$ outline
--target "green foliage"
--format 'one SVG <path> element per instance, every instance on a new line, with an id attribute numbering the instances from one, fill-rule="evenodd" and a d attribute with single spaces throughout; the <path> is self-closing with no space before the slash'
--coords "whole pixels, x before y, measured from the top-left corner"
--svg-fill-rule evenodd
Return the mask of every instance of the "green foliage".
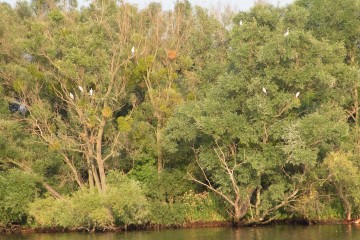
<path id="1" fill-rule="evenodd" d="M 118 117 L 116 121 L 117 121 L 118 125 L 118 130 L 122 132 L 129 132 L 131 130 L 133 122 L 133 119 L 128 117 Z"/>
<path id="2" fill-rule="evenodd" d="M 309 191 L 298 199 L 299 201 L 294 205 L 292 210 L 288 210 L 294 213 L 296 218 L 302 218 L 307 220 L 326 221 L 333 220 L 337 221 L 343 219 L 343 214 L 344 210 L 341 203 L 339 199 L 333 199 L 329 196 L 321 196 L 318 190 L 314 189 L 310 189 Z"/>
<path id="3" fill-rule="evenodd" d="M 227 217 L 226 208 L 218 199 L 207 192 L 197 194 L 193 191 L 190 190 L 181 196 L 175 199 L 175 202 L 171 203 L 162 202 L 154 200 L 150 204 L 149 219 L 152 224 L 157 224 L 165 226 L 175 226 L 187 223 L 220 221 L 224 221 L 228 220 Z"/>
<path id="4" fill-rule="evenodd" d="M 34 220 L 33 225 L 41 227 L 47 227 L 60 226 L 66 228 L 82 228 L 80 227 L 89 228 L 107 228 L 112 226 L 113 222 L 113 218 L 110 212 L 110 210 L 105 207 L 101 197 L 98 193 L 82 192 L 76 192 L 73 196 L 65 199 L 61 199 L 61 200 L 50 197 L 43 199 L 36 199 L 30 206 L 29 214 L 33 217 Z"/>
<path id="5" fill-rule="evenodd" d="M 150 207 L 149 212 L 149 218 L 151 223 L 160 225 L 169 226 L 174 226 L 184 224 L 186 221 L 186 217 L 185 208 L 182 204 L 178 203 L 173 203 L 171 204 L 159 201 L 152 201 L 149 207 Z"/>
<path id="6" fill-rule="evenodd" d="M 48 16 L 50 19 L 56 23 L 59 23 L 64 20 L 64 16 L 62 14 L 59 10 L 54 10 L 48 14 Z"/>
<path id="7" fill-rule="evenodd" d="M 76 10 L 76 1 L 54 2 L 35 0 L 31 4 L 19 1 L 15 8 L 0 3 L 0 183 L 0 223 L 31 221 L 35 226 L 98 229 L 112 228 L 116 225 L 141 224 L 158 224 L 170 226 L 199 221 L 243 220 L 249 223 L 264 222 L 289 215 L 318 220 L 356 216 L 360 215 L 359 156 L 359 74 L 360 4 L 358 0 L 298 0 L 286 7 L 280 8 L 261 2 L 248 11 L 235 14 L 227 13 L 221 18 L 202 7 L 194 7 L 187 1 L 177 1 L 174 10 L 163 11 L 160 4 L 154 3 L 141 10 L 130 4 L 111 1 L 96 2 Z M 28 112 L 24 115 L 15 109 L 21 102 Z"/>
<path id="8" fill-rule="evenodd" d="M 196 163 L 200 169 L 191 172 L 192 179 L 218 194 L 234 206 L 234 214 L 236 210 L 236 199 L 246 202 L 248 197 L 255 208 L 256 214 L 250 216 L 251 220 L 269 218 L 277 213 L 272 211 L 284 206 L 301 195 L 299 189 L 311 174 L 310 171 L 333 149 L 341 147 L 343 140 L 349 138 L 349 129 L 343 106 L 350 100 L 345 93 L 345 89 L 351 89 L 356 80 L 357 73 L 343 62 L 347 52 L 342 45 L 313 37 L 304 27 L 304 21 L 299 21 L 305 10 L 296 6 L 288 8 L 284 14 L 281 9 L 264 4 L 259 4 L 247 13 L 241 13 L 235 18 L 235 22 L 241 20 L 243 25 L 236 24 L 231 31 L 228 71 L 218 78 L 217 82 L 208 88 L 203 98 L 193 102 L 189 101 L 182 106 L 168 125 L 169 138 L 178 143 L 179 141 L 193 143 Z M 288 28 L 289 34 L 283 35 Z M 294 94 L 300 92 L 300 97 Z"/>
<path id="9" fill-rule="evenodd" d="M 226 213 L 219 209 L 226 209 L 217 198 L 206 192 L 200 193 L 198 194 L 191 190 L 190 182 L 186 181 L 184 178 L 183 172 L 176 170 L 171 171 L 164 171 L 157 177 L 156 177 L 146 184 L 147 194 L 150 201 L 149 208 L 149 223 L 167 226 L 180 225 L 188 222 L 211 221 L 219 221 L 226 220 Z"/>
<path id="10" fill-rule="evenodd" d="M 83 190 L 75 192 L 70 196 L 60 199 L 55 199 L 51 197 L 37 199 L 31 204 L 29 213 L 34 220 L 33 224 L 36 226 L 47 227 L 60 226 L 65 228 L 76 229 L 84 228 L 91 229 L 95 228 L 100 229 L 108 229 L 114 227 L 114 224 L 140 224 L 146 221 L 148 212 L 147 201 L 138 183 L 116 172 L 111 172 L 109 178 L 109 190 L 105 193 L 99 193 L 96 191 Z"/>
<path id="11" fill-rule="evenodd" d="M 359 166 L 354 164 L 351 153 L 337 152 L 331 152 L 324 160 L 323 167 L 328 171 L 330 182 L 333 183 L 347 212 L 347 214 L 350 209 L 359 215 L 359 211 L 360 195 L 359 193 L 360 189 L 360 185 L 358 180 L 360 176 L 359 173 Z"/>
<path id="12" fill-rule="evenodd" d="M 226 205 L 222 202 L 216 196 L 211 193 L 207 192 L 200 193 L 196 193 L 191 190 L 181 196 L 179 200 L 184 205 L 185 209 L 185 215 L 186 222 L 195 222 L 218 221 L 224 221 L 228 220 L 228 214 L 226 211 Z"/>
<path id="13" fill-rule="evenodd" d="M 111 187 L 107 193 L 107 197 L 106 201 L 110 206 L 115 217 L 116 223 L 127 224 L 141 224 L 145 222 L 148 213 L 147 210 L 148 206 L 147 200 L 145 197 L 144 192 L 140 186 L 139 182 L 128 178 L 124 175 L 115 171 L 109 172 L 108 180 Z"/>
<path id="14" fill-rule="evenodd" d="M 28 214 L 28 206 L 35 198 L 37 194 L 36 180 L 33 175 L 14 169 L 12 169 L 6 172 L 0 172 L 0 183 L 1 187 L 0 192 L 0 223 L 5 224 L 12 223 L 16 223 L 25 224 Z"/>
<path id="15" fill-rule="evenodd" d="M 319 38 L 325 38 L 334 41 L 344 41 L 349 48 L 353 47 L 359 36 L 359 30 L 358 26 L 360 19 L 358 15 L 358 11 L 360 6 L 358 0 L 351 0 L 341 1 L 339 0 L 331 1 L 301 0 L 297 0 L 295 4 L 305 8 L 308 13 L 308 18 L 306 24 L 306 28 L 313 32 L 314 35 Z"/>

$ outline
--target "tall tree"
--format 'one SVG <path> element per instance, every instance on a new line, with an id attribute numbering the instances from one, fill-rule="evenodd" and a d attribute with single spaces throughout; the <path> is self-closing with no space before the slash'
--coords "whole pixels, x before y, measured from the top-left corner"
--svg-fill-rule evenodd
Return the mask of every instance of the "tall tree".
<path id="1" fill-rule="evenodd" d="M 110 161 L 118 152 L 122 144 L 121 133 L 117 131 L 114 121 L 126 101 L 125 87 L 128 80 L 127 69 L 133 58 L 142 53 L 138 48 L 133 54 L 131 50 L 133 45 L 139 46 L 141 40 L 134 38 L 134 34 L 139 25 L 136 19 L 137 9 L 127 4 L 117 5 L 111 1 L 106 3 L 95 3 L 81 13 L 74 11 L 66 12 L 56 8 L 28 22 L 27 38 L 22 41 L 27 58 L 21 61 L 22 78 L 17 77 L 17 72 L 10 69 L 4 75 L 11 79 L 16 95 L 21 98 L 29 113 L 25 119 L 30 125 L 34 134 L 40 137 L 51 149 L 60 153 L 72 174 L 74 180 L 80 188 L 95 187 L 101 192 L 106 190 L 106 162 Z"/>
<path id="2" fill-rule="evenodd" d="M 184 105 L 169 126 L 169 135 L 177 141 L 184 140 L 193 145 L 195 162 L 199 166 L 198 171 L 189 171 L 189 178 L 213 191 L 230 204 L 234 221 L 238 222 L 243 219 L 248 223 L 261 222 L 266 223 L 276 218 L 279 210 L 295 201 L 306 185 L 306 177 L 316 165 L 319 154 L 326 150 L 325 145 L 330 144 L 334 147 L 339 147 L 338 139 L 346 137 L 348 132 L 344 113 L 337 100 L 351 84 L 357 73 L 342 62 L 345 52 L 343 46 L 318 40 L 303 29 L 304 23 L 299 16 L 304 16 L 304 9 L 300 8 L 277 9 L 264 3 L 255 7 L 248 13 L 240 13 L 235 19 L 230 42 L 228 71 L 213 86 L 208 89 L 204 98 L 197 102 L 190 102 Z M 323 128 L 319 130 L 316 125 L 322 120 Z"/>
<path id="3" fill-rule="evenodd" d="M 134 115 L 136 122 L 142 122 L 142 127 L 146 126 L 152 130 L 156 146 L 153 152 L 157 161 L 157 169 L 158 173 L 162 172 L 165 162 L 164 141 L 164 127 L 178 105 L 187 99 L 195 99 L 199 93 L 198 89 L 216 77 L 220 72 L 224 63 L 226 43 L 226 29 L 207 11 L 199 7 L 192 8 L 189 2 L 185 1 L 176 3 L 174 11 L 162 12 L 158 5 L 153 4 L 143 11 L 147 35 L 145 46 L 146 53 L 144 57 L 137 59 L 135 68 L 132 75 L 132 81 L 144 86 L 142 92 L 138 89 L 135 93 L 139 106 Z M 134 132 L 137 132 L 135 123 Z"/>

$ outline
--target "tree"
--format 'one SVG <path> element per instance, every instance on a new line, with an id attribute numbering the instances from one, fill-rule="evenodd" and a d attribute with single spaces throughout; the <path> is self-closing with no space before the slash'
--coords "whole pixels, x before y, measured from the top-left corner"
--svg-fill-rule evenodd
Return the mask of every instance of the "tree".
<path id="1" fill-rule="evenodd" d="M 360 4 L 358 0 L 340 1 L 322 1 L 300 0 L 295 2 L 295 5 L 303 7 L 308 13 L 308 17 L 305 23 L 305 28 L 313 34 L 318 39 L 325 39 L 331 42 L 337 42 L 341 43 L 345 46 L 346 54 L 343 60 L 350 68 L 357 69 L 359 64 L 359 47 L 360 31 L 358 27 L 360 19 L 358 15 Z M 351 79 L 351 81 L 343 81 L 338 83 L 347 85 L 346 92 L 352 92 L 348 96 L 344 96 L 339 102 L 346 111 L 348 115 L 348 123 L 351 128 L 352 136 L 348 141 L 344 143 L 341 149 L 345 154 L 336 150 L 325 158 L 323 167 L 330 171 L 325 163 L 333 159 L 332 163 L 336 165 L 336 159 L 344 159 L 346 166 L 353 165 L 348 168 L 356 168 L 358 165 L 357 154 L 359 151 L 359 100 L 358 92 L 359 88 L 359 75 L 354 75 L 353 77 L 345 79 Z M 350 190 L 345 193 L 339 185 L 343 185 L 331 178 L 328 185 L 333 185 L 332 188 L 335 188 L 335 193 L 339 194 L 340 198 L 344 205 L 346 213 L 348 221 L 351 216 L 353 203 L 349 199 L 349 195 L 352 195 Z M 355 182 L 350 188 L 350 181 L 347 181 L 347 189 L 357 189 Z M 326 191 L 326 187 L 319 191 Z M 355 157 L 348 157 L 349 154 Z M 351 161 L 351 163 L 346 162 Z"/>
<path id="2" fill-rule="evenodd" d="M 124 142 L 121 138 L 121 133 L 117 131 L 113 120 L 118 116 L 120 111 L 127 100 L 125 88 L 128 79 L 127 70 L 129 65 L 134 57 L 131 52 L 132 45 L 140 46 L 141 39 L 137 39 L 134 35 L 138 23 L 135 18 L 137 9 L 124 3 L 116 7 L 115 2 L 109 2 L 103 5 L 99 5 L 95 3 L 81 13 L 74 11 L 63 12 L 56 8 L 28 23 L 27 39 L 23 41 L 27 54 L 31 57 L 31 61 L 22 60 L 18 68 L 25 74 L 19 79 L 16 72 L 9 69 L 6 73 L 12 81 L 15 94 L 24 101 L 29 112 L 29 116 L 25 119 L 31 127 L 34 134 L 41 138 L 51 149 L 60 153 L 71 172 L 74 180 L 80 188 L 95 187 L 101 192 L 106 190 L 106 163 L 116 155 Z M 140 49 L 136 49 L 135 56 L 142 54 Z"/>
<path id="3" fill-rule="evenodd" d="M 344 50 L 342 46 L 317 40 L 309 33 L 303 30 L 303 22 L 299 21 L 305 10 L 299 8 L 277 9 L 263 4 L 255 7 L 248 13 L 240 13 L 234 20 L 235 24 L 242 20 L 243 25 L 235 25 L 231 33 L 228 70 L 213 86 L 206 90 L 205 96 L 202 100 L 185 103 L 169 126 L 169 135 L 176 141 L 185 141 L 192 145 L 195 161 L 199 171 L 189 170 L 189 178 L 213 191 L 230 204 L 234 221 L 238 222 L 243 219 L 247 223 L 266 223 L 276 218 L 280 210 L 297 200 L 306 185 L 306 177 L 316 165 L 318 157 L 328 151 L 325 147 L 327 142 L 333 147 L 339 147 L 338 139 L 346 137 L 348 132 L 343 111 L 337 103 L 329 104 L 335 96 L 340 96 L 349 85 L 337 83 L 341 80 L 351 83 L 352 77 L 357 75 L 352 68 L 347 68 L 343 62 Z M 284 34 L 290 22 L 294 23 L 288 35 Z M 317 129 L 319 121 L 323 123 L 324 129 Z M 283 19 L 280 14 L 285 14 Z"/>
<path id="4" fill-rule="evenodd" d="M 188 1 L 176 3 L 174 11 L 164 12 L 160 12 L 161 8 L 157 4 L 153 4 L 143 11 L 148 36 L 146 40 L 146 47 L 147 55 L 137 60 L 135 68 L 132 77 L 134 82 L 137 82 L 144 86 L 145 91 L 142 96 L 141 91 L 136 92 L 136 96 L 140 103 L 138 108 L 133 115 L 139 117 L 134 121 L 141 121 L 153 130 L 153 137 L 156 143 L 154 151 L 157 159 L 157 170 L 159 174 L 163 170 L 165 162 L 164 141 L 164 128 L 168 120 L 172 115 L 177 106 L 185 100 L 195 98 L 198 93 L 198 89 L 217 75 L 221 71 L 222 63 L 225 55 L 219 49 L 225 50 L 226 35 L 225 30 L 215 18 L 215 17 L 200 7 L 192 8 Z"/>
<path id="5" fill-rule="evenodd" d="M 295 5 L 303 7 L 308 13 L 308 17 L 305 26 L 306 30 L 311 31 L 314 36 L 319 39 L 326 39 L 331 42 L 338 42 L 343 43 L 346 49 L 346 56 L 344 56 L 344 61 L 350 66 L 357 68 L 359 64 L 359 49 L 360 29 L 358 28 L 360 21 L 358 14 L 360 7 L 360 2 L 356 0 L 338 1 L 324 1 L 302 0 L 297 0 Z M 359 108 L 359 95 L 358 97 L 359 80 L 358 76 L 354 76 L 352 89 L 351 90 L 352 93 L 344 104 L 350 117 L 354 122 L 354 134 L 359 138 L 358 126 L 359 126 L 358 114 Z M 357 147 L 359 151 L 359 140 L 357 140 Z"/>
<path id="6" fill-rule="evenodd" d="M 325 159 L 323 163 L 325 169 L 327 170 L 329 182 L 334 185 L 339 196 L 343 204 L 347 220 L 351 221 L 353 212 L 358 212 L 358 206 L 360 198 L 359 194 L 359 190 L 360 186 L 358 182 L 359 176 L 359 170 L 357 166 L 353 163 L 351 153 L 337 152 L 331 152 Z"/>

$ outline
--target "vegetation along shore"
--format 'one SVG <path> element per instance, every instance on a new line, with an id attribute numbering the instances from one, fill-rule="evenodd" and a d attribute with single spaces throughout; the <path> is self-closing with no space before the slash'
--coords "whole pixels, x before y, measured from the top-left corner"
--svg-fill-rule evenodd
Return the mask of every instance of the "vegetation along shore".
<path id="1" fill-rule="evenodd" d="M 152 3 L 143 9 L 122 1 L 93 1 L 87 6 L 78 8 L 75 1 L 32 0 L 18 2 L 14 7 L 0 2 L 0 228 L 2 232 L 24 229 L 41 229 L 95 231 L 217 225 L 251 226 L 299 220 L 308 223 L 335 222 L 356 223 L 360 216 L 360 146 L 359 115 L 360 0 L 297 0 L 285 7 L 275 7 L 261 0 L 247 12 L 224 11 L 220 12 L 191 5 L 188 1 L 178 1 L 173 10 L 163 10 L 160 4 Z"/>

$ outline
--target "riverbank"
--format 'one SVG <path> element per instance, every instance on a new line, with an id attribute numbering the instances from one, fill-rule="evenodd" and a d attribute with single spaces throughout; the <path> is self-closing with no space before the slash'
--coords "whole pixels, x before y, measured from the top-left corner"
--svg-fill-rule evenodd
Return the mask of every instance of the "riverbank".
<path id="1" fill-rule="evenodd" d="M 78 228 L 74 229 L 57 227 L 43 228 L 32 228 L 27 226 L 23 226 L 15 224 L 5 226 L 0 224 L 0 234 L 13 234 L 50 233 L 59 233 L 82 232 L 86 232 L 90 233 L 99 232 L 114 232 L 137 231 L 162 230 L 171 229 L 181 229 L 204 228 L 231 227 L 234 227 L 231 221 L 213 221 L 211 222 L 195 222 L 169 226 L 163 225 L 137 225 L 119 226 L 111 228 L 105 229 L 96 229 Z M 338 220 L 316 221 L 318 220 L 292 219 L 288 219 L 286 220 L 282 220 L 274 221 L 266 225 L 266 226 L 285 225 L 294 225 L 292 226 L 301 225 L 307 226 L 312 225 L 349 225 L 353 224 L 358 225 L 354 221 Z M 235 227 L 252 227 L 265 226 L 260 224 L 254 224 L 250 226 L 245 224 L 239 224 Z"/>
<path id="2" fill-rule="evenodd" d="M 70 232 L 91 232 L 89 233 L 98 232 L 120 232 L 127 231 L 156 230 L 175 229 L 198 228 L 224 227 L 231 227 L 232 223 L 229 221 L 214 221 L 210 222 L 195 222 L 176 225 L 159 225 L 155 224 L 143 225 L 138 225 L 118 226 L 110 228 L 104 229 L 99 229 L 75 228 L 74 229 L 68 228 L 57 227 L 37 228 L 25 227 L 27 226 L 14 225 L 0 226 L 0 234 L 25 233 L 47 233 Z"/>
<path id="3" fill-rule="evenodd" d="M 74 240 L 81 240 L 85 239 L 92 240 L 154 240 L 165 239 L 188 240 L 216 240 L 231 239 L 235 240 L 244 239 L 248 240 L 269 239 L 286 240 L 290 239 L 292 240 L 315 239 L 319 240 L 338 239 L 356 240 L 360 238 L 360 227 L 356 225 L 314 225 L 310 226 L 294 225 L 275 225 L 273 226 L 267 226 L 240 228 L 232 228 L 228 227 L 218 228 L 203 228 L 181 229 L 172 229 L 157 231 L 140 231 L 118 232 L 111 232 L 90 234 L 75 232 L 53 233 L 15 234 L 11 236 L 4 236 L 3 239 L 30 240 L 65 240 L 69 239 Z"/>

